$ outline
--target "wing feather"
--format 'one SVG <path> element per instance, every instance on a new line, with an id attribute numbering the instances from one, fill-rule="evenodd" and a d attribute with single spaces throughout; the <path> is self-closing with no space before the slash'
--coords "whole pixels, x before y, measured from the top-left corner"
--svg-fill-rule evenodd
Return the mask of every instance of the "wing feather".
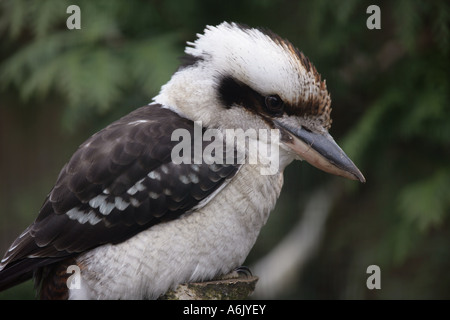
<path id="1" fill-rule="evenodd" d="M 194 123 L 170 110 L 155 104 L 140 108 L 117 121 L 95 134 L 82 144 L 61 171 L 53 188 L 47 197 L 36 220 L 20 237 L 16 239 L 0 265 L 0 290 L 8 287 L 25 277 L 30 276 L 33 269 L 58 261 L 106 243 L 116 243 L 126 240 L 137 233 L 163 221 L 177 218 L 191 209 L 210 196 L 228 180 L 232 178 L 239 169 L 237 165 L 203 164 L 175 164 L 170 161 L 172 148 L 180 141 L 171 141 L 172 132 L 176 129 L 186 129 L 193 137 Z M 203 142 L 203 148 L 207 146 L 208 142 Z"/>

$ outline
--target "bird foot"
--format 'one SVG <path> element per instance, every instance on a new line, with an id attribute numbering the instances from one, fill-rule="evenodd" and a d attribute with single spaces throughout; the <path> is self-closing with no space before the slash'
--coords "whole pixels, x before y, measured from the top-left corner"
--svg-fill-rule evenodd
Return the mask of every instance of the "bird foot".
<path id="1" fill-rule="evenodd" d="M 233 271 L 227 274 L 220 276 L 214 280 L 223 280 L 234 279 L 245 278 L 249 278 L 253 276 L 251 271 L 248 267 L 244 266 L 242 266 L 235 268 Z"/>

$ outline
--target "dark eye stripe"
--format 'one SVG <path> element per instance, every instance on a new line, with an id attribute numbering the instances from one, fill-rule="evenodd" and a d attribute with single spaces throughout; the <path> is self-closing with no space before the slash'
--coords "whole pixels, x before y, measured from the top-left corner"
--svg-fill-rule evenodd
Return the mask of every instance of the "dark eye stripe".
<path id="1" fill-rule="evenodd" d="M 248 86 L 232 77 L 224 77 L 219 80 L 219 85 L 218 90 L 219 98 L 226 107 L 230 108 L 234 105 L 242 106 L 248 109 L 251 109 L 257 112 L 262 111 L 261 108 L 264 104 L 264 97 L 254 90 Z"/>
<path id="2" fill-rule="evenodd" d="M 284 114 L 288 115 L 303 116 L 307 115 L 318 116 L 323 113 L 329 116 L 329 110 L 326 108 L 329 104 L 329 97 L 322 99 L 315 97 L 306 101 L 300 101 L 298 104 L 294 105 L 282 100 L 279 96 L 275 94 L 265 97 L 247 85 L 229 76 L 224 76 L 218 80 L 218 96 L 220 100 L 224 105 L 227 108 L 238 106 L 243 107 L 248 110 L 265 118 L 276 117 L 282 116 Z M 278 97 L 282 104 L 280 105 L 272 105 L 269 107 L 266 102 L 269 98 L 271 101 L 273 97 Z"/>
<path id="3" fill-rule="evenodd" d="M 219 98 L 225 106 L 226 108 L 230 108 L 234 106 L 239 106 L 257 114 L 267 116 L 280 116 L 283 114 L 282 101 L 277 95 L 264 96 L 245 84 L 231 77 L 223 77 L 219 82 L 218 92 Z"/>
<path id="4" fill-rule="evenodd" d="M 230 108 L 234 106 L 238 106 L 243 107 L 250 111 L 263 116 L 275 117 L 282 116 L 284 112 L 284 107 L 286 106 L 278 95 L 274 94 L 275 95 L 264 96 L 259 93 L 247 85 L 231 77 L 224 77 L 219 80 L 218 92 L 219 98 L 226 108 Z"/>

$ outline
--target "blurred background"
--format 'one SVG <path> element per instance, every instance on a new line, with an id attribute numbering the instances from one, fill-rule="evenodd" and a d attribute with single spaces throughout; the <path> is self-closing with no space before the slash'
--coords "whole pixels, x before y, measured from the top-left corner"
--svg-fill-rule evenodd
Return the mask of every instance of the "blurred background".
<path id="1" fill-rule="evenodd" d="M 283 192 L 247 261 L 260 280 L 255 298 L 288 299 L 450 299 L 450 293 L 450 6 L 449 1 L 300 1 L 274 0 L 252 1 L 232 0 L 217 2 L 198 0 L 128 1 L 0 0 L 0 256 L 4 253 L 15 238 L 33 221 L 65 162 L 86 138 L 128 112 L 148 103 L 177 68 L 186 41 L 191 41 L 208 25 L 214 25 L 226 20 L 267 28 L 288 39 L 309 57 L 327 83 L 332 99 L 334 121 L 330 132 L 365 175 L 367 183 L 363 184 L 328 175 L 304 163 L 297 162 L 287 167 Z M 0 299 L 34 299 L 33 283 L 29 282 L 1 293 Z M 81 30 L 68 30 L 66 9 L 73 3 L 81 8 Z M 371 14 L 365 12 L 372 3 L 381 9 L 381 29 L 368 30 L 366 23 Z M 380 267 L 381 289 L 369 290 L 366 284 L 370 264 Z"/>

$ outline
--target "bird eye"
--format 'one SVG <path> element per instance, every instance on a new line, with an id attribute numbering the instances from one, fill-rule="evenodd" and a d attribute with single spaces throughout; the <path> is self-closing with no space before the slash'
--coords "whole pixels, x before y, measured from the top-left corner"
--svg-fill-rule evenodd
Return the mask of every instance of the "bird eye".
<path id="1" fill-rule="evenodd" d="M 280 115 L 283 111 L 284 104 L 281 98 L 277 95 L 270 95 L 265 98 L 265 103 L 267 108 L 269 112 L 276 115 Z"/>

